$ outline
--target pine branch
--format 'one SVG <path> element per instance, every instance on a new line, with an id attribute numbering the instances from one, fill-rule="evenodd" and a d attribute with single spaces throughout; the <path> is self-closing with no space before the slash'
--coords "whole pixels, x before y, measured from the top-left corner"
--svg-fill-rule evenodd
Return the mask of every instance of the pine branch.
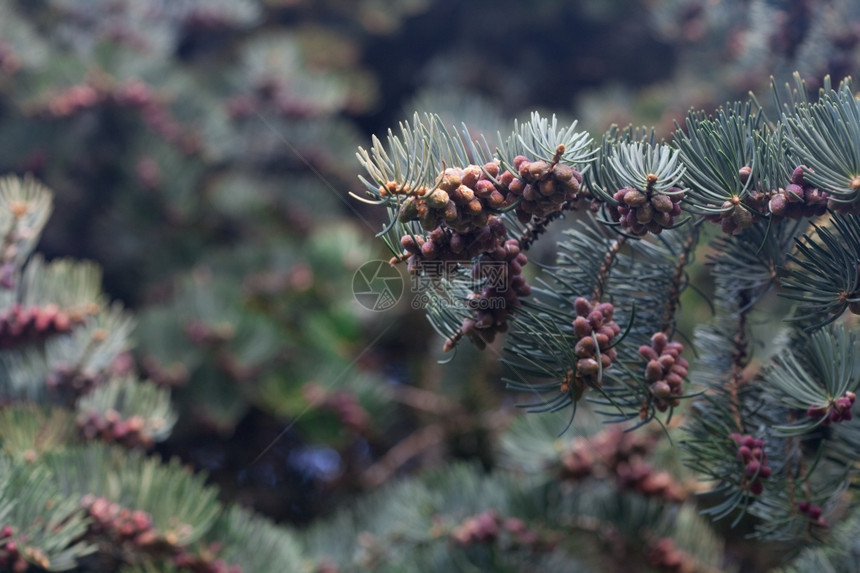
<path id="1" fill-rule="evenodd" d="M 22 461 L 14 464 L 7 459 L 3 459 L 1 473 L 4 487 L 0 498 L 0 512 L 3 516 L 4 528 L 2 532 L 3 546 L 0 550 L 0 564 L 19 570 L 28 563 L 44 569 L 61 571 L 75 568 L 79 559 L 95 551 L 96 547 L 89 543 L 81 540 L 88 523 L 79 508 L 76 497 L 60 493 L 50 474 L 42 467 L 31 468 L 30 462 Z"/>
<path id="2" fill-rule="evenodd" d="M 814 103 L 799 78 L 786 96 L 773 89 L 782 116 L 770 123 L 755 99 L 727 104 L 712 115 L 692 110 L 670 144 L 656 143 L 653 131 L 612 126 L 596 149 L 588 139 L 537 116 L 498 147 L 495 159 L 474 171 L 484 187 L 499 193 L 499 221 L 518 238 L 520 251 L 530 247 L 562 212 L 588 205 L 587 222 L 565 235 L 554 267 L 539 273 L 529 296 L 517 304 L 509 322 L 451 308 L 450 301 L 482 300 L 466 283 L 471 267 L 491 251 L 456 257 L 457 270 L 433 285 L 428 315 L 450 348 L 479 324 L 485 329 L 479 347 L 507 329 L 504 362 L 511 372 L 504 380 L 509 388 L 539 396 L 525 408 L 547 415 L 570 407 L 567 428 L 583 397 L 609 422 L 629 422 L 628 429 L 655 419 L 660 411 L 672 414 L 683 398 L 695 397 L 683 423 L 685 463 L 713 485 L 707 515 L 751 521 L 759 538 L 815 541 L 825 536 L 835 507 L 848 495 L 858 438 L 849 421 L 858 379 L 854 337 L 844 334 L 856 305 L 860 236 L 856 228 L 860 166 L 856 144 L 860 139 L 860 113 L 848 80 L 833 90 L 828 78 Z M 691 377 L 702 393 L 692 395 L 682 387 L 690 369 L 681 344 L 672 340 L 684 288 L 703 225 L 719 223 L 723 234 L 711 239 L 707 265 L 714 284 L 714 319 L 696 328 L 694 340 L 698 357 Z M 412 199 L 408 207 L 382 194 L 375 197 L 389 208 L 394 236 L 402 234 L 403 257 L 391 238 L 396 261 L 408 259 L 411 272 L 419 272 L 425 255 L 447 257 L 447 221 L 410 212 L 431 199 Z M 790 322 L 773 337 L 762 329 L 763 320 L 786 309 L 773 303 L 773 292 L 794 303 Z M 531 447 L 529 467 L 559 467 L 559 452 L 542 449 L 536 439 L 519 448 L 522 455 Z M 582 178 L 575 191 L 557 195 L 559 180 L 572 181 L 563 168 L 573 165 Z M 588 456 L 574 446 L 564 459 L 584 472 Z M 434 183 L 447 193 L 454 173 L 439 170 Z M 465 135 L 456 139 L 466 148 L 473 145 Z M 403 173 L 410 159 L 403 153 Z M 621 528 L 621 538 L 634 534 Z"/>
<path id="3" fill-rule="evenodd" d="M 798 302 L 795 320 L 800 321 L 810 329 L 816 329 L 836 320 L 847 310 L 855 314 L 860 313 L 860 266 L 857 262 L 860 258 L 860 217 L 834 213 L 826 225 L 813 225 L 814 237 L 804 234 L 802 239 L 797 241 L 797 252 L 788 255 L 788 274 L 781 279 L 784 297 Z"/>
<path id="4" fill-rule="evenodd" d="M 0 288 L 8 291 L 14 289 L 21 268 L 33 249 L 44 226 L 51 213 L 53 196 L 50 191 L 30 177 L 23 179 L 11 176 L 0 178 L 0 240 Z"/>
<path id="5" fill-rule="evenodd" d="M 31 462 L 45 452 L 60 450 L 69 445 L 72 441 L 74 422 L 72 414 L 63 408 L 44 408 L 31 404 L 24 403 L 5 407 L 0 412 L 0 433 L 3 437 L 3 450 L 15 459 L 24 459 Z"/>
<path id="6" fill-rule="evenodd" d="M 164 440 L 169 434 L 178 416 L 171 408 L 169 390 L 157 386 L 149 381 L 139 381 L 131 376 L 120 377 L 116 376 L 80 398 L 77 403 L 77 423 L 84 436 L 88 439 L 99 439 L 106 442 L 116 442 L 130 447 L 139 446 L 150 449 L 156 441 Z"/>
<path id="7" fill-rule="evenodd" d="M 221 546 L 216 556 L 227 563 L 239 566 L 244 571 L 253 571 L 263 573 L 278 573 L 285 570 L 299 570 L 306 566 L 308 560 L 304 550 L 299 543 L 298 536 L 293 532 L 278 526 L 266 519 L 255 515 L 238 507 L 233 507 L 222 513 L 209 532 L 206 537 Z"/>
<path id="8" fill-rule="evenodd" d="M 838 88 L 822 90 L 816 103 L 798 103 L 785 119 L 790 131 L 790 143 L 792 150 L 808 167 L 804 168 L 803 178 L 828 193 L 832 202 L 846 208 L 860 200 L 860 151 L 856 144 L 860 135 L 860 112 L 857 107 L 850 80 L 845 80 Z"/>
<path id="9" fill-rule="evenodd" d="M 124 508 L 143 511 L 152 519 L 152 533 L 140 541 L 141 547 L 162 543 L 171 548 L 185 546 L 198 540 L 211 528 L 222 508 L 216 499 L 217 492 L 211 487 L 205 485 L 205 475 L 193 475 L 175 459 L 163 465 L 158 459 L 146 457 L 138 451 L 128 451 L 96 444 L 62 451 L 46 453 L 41 459 L 51 478 L 62 492 L 79 500 L 89 495 L 86 506 L 92 511 L 92 504 L 100 499 L 107 500 L 97 504 L 97 511 L 105 510 L 104 519 L 114 519 L 112 509 L 103 506 L 113 502 Z"/>

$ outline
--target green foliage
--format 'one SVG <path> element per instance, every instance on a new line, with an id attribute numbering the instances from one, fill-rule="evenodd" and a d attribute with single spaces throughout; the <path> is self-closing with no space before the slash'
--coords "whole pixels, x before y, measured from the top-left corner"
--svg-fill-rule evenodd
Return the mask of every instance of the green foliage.
<path id="1" fill-rule="evenodd" d="M 814 238 L 806 235 L 798 242 L 796 253 L 789 254 L 790 260 L 796 264 L 782 280 L 785 297 L 798 302 L 796 321 L 813 322 L 812 327 L 824 325 L 836 319 L 849 308 L 858 306 L 860 293 L 860 271 L 856 263 L 860 255 L 860 224 L 857 217 L 835 214 L 825 226 L 813 225 Z"/>
<path id="2" fill-rule="evenodd" d="M 21 546 L 18 551 L 26 561 L 47 570 L 58 571 L 72 569 L 79 558 L 95 551 L 95 547 L 80 539 L 87 526 L 87 521 L 79 511 L 77 501 L 74 497 L 61 494 L 51 475 L 42 468 L 32 468 L 22 464 L 13 465 L 4 459 L 3 464 L 3 518 L 6 523 L 13 524 L 13 530 L 10 541 L 17 541 Z"/>
<path id="3" fill-rule="evenodd" d="M 824 83 L 816 101 L 800 81 L 774 113 L 754 100 L 730 103 L 712 113 L 691 111 L 683 128 L 670 125 L 692 103 L 706 109 L 799 68 L 806 78 L 849 69 L 856 58 L 855 3 L 841 0 L 814 9 L 809 2 L 633 2 L 446 3 L 427 1 L 193 0 L 173 3 L 120 0 L 0 0 L 0 170 L 35 174 L 60 192 L 54 198 L 31 179 L 6 179 L 0 188 L 0 428 L 7 479 L 0 505 L 0 568 L 135 571 L 409 571 L 730 570 L 734 562 L 697 511 L 704 509 L 804 552 L 797 568 L 850 569 L 854 469 L 860 437 L 850 419 L 856 371 L 858 114 L 851 88 Z M 354 209 L 401 260 L 406 246 L 445 226 L 408 217 L 411 199 L 449 188 L 448 168 L 483 180 L 480 215 L 456 218 L 463 231 L 500 230 L 492 249 L 457 257 L 445 276 L 420 275 L 418 301 L 450 351 L 466 338 L 489 351 L 483 358 L 464 352 L 442 373 L 418 356 L 428 332 L 397 312 L 373 316 L 352 305 L 350 277 L 360 264 L 378 256 L 354 224 L 339 221 L 359 126 L 388 120 L 389 110 L 376 110 L 377 85 L 364 66 L 377 66 L 387 105 L 401 97 L 388 88 L 428 80 L 453 95 L 476 87 L 493 100 L 448 103 L 455 114 L 435 116 L 440 98 L 417 100 L 414 120 L 360 154 L 369 202 L 387 209 Z M 492 472 L 457 464 L 394 484 L 300 534 L 217 500 L 205 476 L 143 453 L 175 428 L 181 439 L 159 446 L 240 483 L 273 468 L 294 470 L 303 451 L 294 439 L 323 442 L 338 466 L 324 477 L 297 476 L 303 498 L 340 496 L 455 452 L 479 455 Z M 536 105 L 568 101 L 593 84 L 600 109 L 579 111 L 580 123 L 531 114 L 507 138 L 497 119 L 531 97 Z M 242 455 L 282 451 L 286 459 L 237 461 L 226 447 L 183 449 L 182 436 L 235 433 Z M 524 407 L 544 414 L 511 421 L 503 399 L 483 384 L 503 364 L 507 386 L 525 396 Z M 707 290 L 716 313 L 690 334 L 677 325 L 692 322 L 680 300 Z M 622 116 L 643 109 L 658 125 L 654 130 L 612 127 L 600 138 L 607 114 Z M 57 254 L 92 257 L 104 266 L 107 289 L 141 312 L 139 321 L 102 293 L 99 267 Z M 577 37 L 577 50 L 532 41 L 526 51 L 516 46 L 533 29 L 546 39 Z M 276 473 L 261 505 L 270 508 L 290 494 Z M 390 47 L 411 55 L 411 43 L 421 43 L 421 56 L 405 66 L 391 65 Z M 437 24 L 425 43 L 413 17 L 426 10 Z M 657 30 L 663 43 L 654 64 L 640 45 Z M 648 83 L 643 97 L 627 98 L 617 80 Z M 501 296 L 497 276 L 531 282 Z M 269 436 L 241 433 L 273 414 Z M 745 439 L 762 441 L 759 454 L 741 452 Z M 691 266 L 697 257 L 709 263 L 706 281 Z M 725 234 L 713 240 L 708 221 L 720 223 Z M 543 257 L 560 237 L 556 264 Z M 575 220 L 564 235 L 554 233 L 563 218 Z M 40 238 L 48 259 L 30 255 Z M 503 261 L 501 276 L 481 268 Z M 41 232 L 54 202 L 54 225 Z M 674 442 L 653 446 L 664 431 Z"/>
<path id="4" fill-rule="evenodd" d="M 187 561 L 199 542 L 208 536 L 224 544 L 224 556 L 251 570 L 263 570 L 259 565 L 267 560 L 270 565 L 299 550 L 286 551 L 289 534 L 257 517 L 222 506 L 204 474 L 194 474 L 176 459 L 164 462 L 143 450 L 168 436 L 176 419 L 168 388 L 141 379 L 121 363 L 133 325 L 132 317 L 118 305 L 109 306 L 100 290 L 99 271 L 96 265 L 63 259 L 47 263 L 37 256 L 8 260 L 22 278 L 4 285 L 3 327 L 0 372 L 5 405 L 0 412 L 0 438 L 4 452 L 0 460 L 0 563 L 11 570 L 115 570 L 124 565 L 161 570 L 169 563 Z M 3 189 L 39 189 L 4 205 L 13 225 L 41 225 L 51 203 L 50 192 L 31 181 L 23 182 L 6 178 Z M 42 209 L 39 218 L 31 210 Z M 97 442 L 116 442 L 126 447 Z M 29 242 L 38 240 L 38 230 Z"/>
<path id="5" fill-rule="evenodd" d="M 482 348 L 499 329 L 509 331 L 504 344 L 507 387 L 533 396 L 520 406 L 543 415 L 570 407 L 570 421 L 585 401 L 608 422 L 627 422 L 626 431 L 655 419 L 667 425 L 684 398 L 689 400 L 678 437 L 685 464 L 709 484 L 709 502 L 700 509 L 715 519 L 732 517 L 732 524 L 749 523 L 760 538 L 812 542 L 823 539 L 853 483 L 852 412 L 860 376 L 856 335 L 858 253 L 856 168 L 858 103 L 848 79 L 834 89 L 826 79 L 817 101 L 807 99 L 803 82 L 796 80 L 797 90 L 780 118 L 769 122 L 757 100 L 729 103 L 713 115 L 692 110 L 670 144 L 655 144 L 652 131 L 610 128 L 596 150 L 586 134 L 534 115 L 490 156 L 487 144 L 473 144 L 472 134 L 445 131 L 434 116 L 418 116 L 384 144 L 374 139 L 374 154 L 358 154 L 374 181 L 366 184 L 373 203 L 388 206 L 387 244 L 396 252 L 392 264 L 408 259 L 411 274 L 428 277 L 428 262 L 439 256 L 455 266 L 444 280 L 423 280 L 429 320 L 453 347 L 465 334 Z M 461 232 L 452 219 L 418 216 L 419 227 L 402 205 L 400 197 L 446 187 L 451 168 L 467 168 L 466 149 L 472 149 L 485 174 L 494 159 L 501 168 L 489 181 L 506 199 L 500 214 L 507 235 L 479 253 L 438 254 L 446 232 Z M 529 294 L 507 300 L 503 322 L 490 323 L 475 302 L 493 291 L 479 278 L 483 259 L 496 257 L 501 242 L 514 240 L 522 252 L 530 248 L 551 223 L 569 211 L 579 211 L 584 221 L 564 233 L 554 266 L 539 271 Z M 713 320 L 696 327 L 690 346 L 695 355 L 692 366 L 679 356 L 685 346 L 674 341 L 682 293 L 690 281 L 686 270 L 708 222 L 720 224 L 723 234 L 710 239 L 707 261 L 713 286 Z M 585 173 L 583 185 L 547 210 L 522 212 L 521 206 L 539 192 L 552 197 L 556 165 L 573 166 Z M 551 447 L 533 439 L 518 452 L 529 459 L 524 467 L 544 469 L 558 465 Z M 644 507 L 616 507 L 632 525 L 625 538 L 635 537 L 636 522 L 659 521 L 660 504 L 653 515 Z M 462 185 L 487 193 L 464 176 Z"/>

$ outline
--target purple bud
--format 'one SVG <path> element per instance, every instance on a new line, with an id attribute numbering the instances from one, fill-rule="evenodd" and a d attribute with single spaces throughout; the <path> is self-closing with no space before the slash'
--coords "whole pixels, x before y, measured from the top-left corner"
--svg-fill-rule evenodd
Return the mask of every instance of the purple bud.
<path id="1" fill-rule="evenodd" d="M 653 360 L 648 362 L 645 371 L 645 377 L 646 381 L 651 382 L 656 382 L 662 379 L 664 371 L 662 366 L 657 360 Z"/>
<path id="2" fill-rule="evenodd" d="M 592 310 L 592 305 L 583 297 L 577 297 L 574 302 L 574 308 L 578 316 L 583 317 L 587 316 Z"/>
<path id="3" fill-rule="evenodd" d="M 803 185 L 805 181 L 804 180 L 804 169 L 806 166 L 802 165 L 795 168 L 792 174 L 790 179 L 793 184 L 799 185 Z"/>
<path id="4" fill-rule="evenodd" d="M 574 333 L 578 338 L 582 338 L 590 335 L 593 331 L 592 327 L 586 318 L 582 316 L 578 316 L 573 322 Z"/>

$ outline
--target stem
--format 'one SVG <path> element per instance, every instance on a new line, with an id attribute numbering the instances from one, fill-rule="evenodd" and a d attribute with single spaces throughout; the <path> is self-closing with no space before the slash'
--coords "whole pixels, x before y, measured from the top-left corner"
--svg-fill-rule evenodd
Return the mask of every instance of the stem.
<path id="1" fill-rule="evenodd" d="M 594 291 L 592 297 L 592 302 L 596 303 L 600 301 L 603 295 L 604 285 L 613 264 L 620 250 L 626 243 L 627 237 L 619 234 L 610 247 L 605 256 L 597 276 Z"/>
<path id="2" fill-rule="evenodd" d="M 540 218 L 529 222 L 525 227 L 525 229 L 518 239 L 520 247 L 524 251 L 529 249 L 533 242 L 537 240 L 540 235 L 546 232 L 548 225 L 553 221 L 563 216 L 563 209 L 560 209 Z"/>
<path id="3" fill-rule="evenodd" d="M 730 397 L 730 407 L 732 415 L 739 432 L 743 433 L 743 427 L 739 409 L 738 391 L 747 382 L 743 371 L 748 364 L 748 341 L 746 333 L 746 321 L 750 298 L 747 292 L 742 292 L 739 297 L 739 311 L 736 331 L 733 340 L 736 349 L 732 352 L 732 372 L 727 384 Z"/>
<path id="4" fill-rule="evenodd" d="M 405 252 L 391 257 L 388 263 L 392 266 L 396 266 L 398 264 L 408 260 L 412 255 L 413 253 Z"/>
<path id="5" fill-rule="evenodd" d="M 407 386 L 401 386 L 394 389 L 391 397 L 393 400 L 416 409 L 440 416 L 448 416 L 457 409 L 455 404 L 447 398 L 429 390 Z"/>
<path id="6" fill-rule="evenodd" d="M 445 434 L 442 424 L 436 423 L 418 430 L 398 443 L 387 452 L 380 460 L 363 472 L 361 479 L 362 484 L 369 489 L 377 487 L 388 480 L 394 472 L 418 454 L 442 442 Z"/>
<path id="7" fill-rule="evenodd" d="M 683 290 L 681 286 L 686 265 L 690 262 L 693 250 L 698 240 L 698 234 L 695 227 L 691 227 L 690 233 L 684 243 L 678 258 L 670 286 L 668 299 L 663 317 L 663 321 L 661 331 L 669 336 L 674 330 L 674 320 Z"/>

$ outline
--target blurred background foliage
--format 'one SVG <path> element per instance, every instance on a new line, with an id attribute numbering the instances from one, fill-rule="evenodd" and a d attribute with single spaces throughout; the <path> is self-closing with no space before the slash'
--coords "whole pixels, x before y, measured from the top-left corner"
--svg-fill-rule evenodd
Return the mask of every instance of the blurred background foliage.
<path id="1" fill-rule="evenodd" d="M 497 468 L 501 436 L 515 418 L 511 400 L 500 388 L 497 356 L 462 348 L 449 365 L 439 366 L 441 340 L 411 306 L 409 289 L 395 309 L 367 312 L 352 298 L 353 275 L 364 262 L 389 257 L 372 237 L 383 225 L 378 213 L 347 197 L 357 187 L 355 149 L 419 109 L 489 135 L 510 130 L 510 119 L 537 108 L 574 118 L 598 135 L 612 123 L 654 125 L 663 137 L 691 106 L 708 110 L 751 91 L 763 96 L 773 74 L 782 83 L 796 70 L 814 86 L 827 73 L 838 79 L 857 69 L 860 9 L 852 0 L 513 1 L 393 0 L 0 0 L 0 173 L 33 174 L 55 191 L 55 211 L 38 247 L 49 259 L 64 256 L 94 260 L 103 267 L 105 291 L 138 314 L 134 347 L 121 357 L 158 385 L 170 387 L 179 416 L 172 436 L 157 448 L 208 474 L 226 500 L 239 501 L 284 522 L 305 523 L 330 513 L 357 492 L 373 489 L 400 475 L 457 458 Z"/>

